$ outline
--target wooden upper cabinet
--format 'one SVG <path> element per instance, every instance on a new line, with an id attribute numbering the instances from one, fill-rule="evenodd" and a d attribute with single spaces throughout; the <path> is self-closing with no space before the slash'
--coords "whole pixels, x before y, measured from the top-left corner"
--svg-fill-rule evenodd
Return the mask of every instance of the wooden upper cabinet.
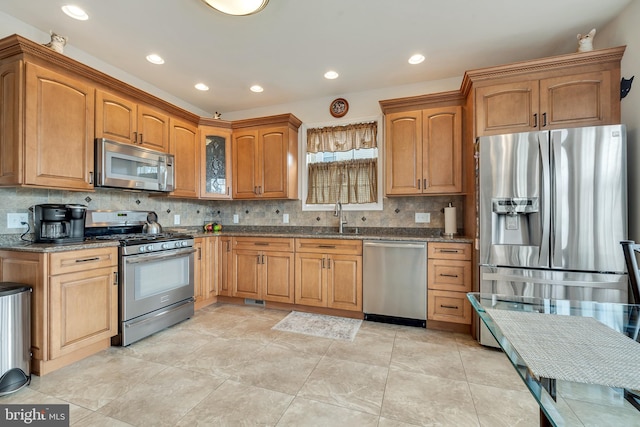
<path id="1" fill-rule="evenodd" d="M 386 195 L 416 195 L 425 194 L 456 193 L 462 191 L 462 110 L 460 106 L 448 106 L 421 110 L 392 113 L 386 114 Z"/>
<path id="2" fill-rule="evenodd" d="M 174 190 L 169 196 L 176 197 L 197 198 L 199 196 L 200 174 L 200 152 L 197 128 L 195 125 L 179 119 L 170 118 L 170 131 L 169 152 L 174 155 L 174 167 L 175 175 Z"/>
<path id="3" fill-rule="evenodd" d="M 93 190 L 94 149 L 94 104 L 95 90 L 93 86 L 83 80 L 27 62 L 25 66 L 24 131 L 24 178 L 21 183 L 25 185 L 78 190 Z"/>
<path id="4" fill-rule="evenodd" d="M 239 121 L 233 123 L 232 159 L 233 163 L 233 199 L 297 199 L 297 173 L 298 129 L 301 123 L 294 115 L 285 115 Z"/>
<path id="5" fill-rule="evenodd" d="M 475 136 L 480 136 L 586 126 L 615 124 L 620 122 L 620 63 L 625 47 L 617 47 L 540 59 L 467 72 L 464 77 L 462 87 L 471 89 L 474 94 L 475 120 Z"/>
<path id="6" fill-rule="evenodd" d="M 24 71 L 23 60 L 0 65 L 0 123 L 3 123 L 0 127 L 0 185 L 22 184 L 23 173 L 22 137 L 23 130 L 21 117 L 23 117 L 23 99 L 20 88 L 24 79 Z"/>
<path id="7" fill-rule="evenodd" d="M 137 103 L 129 99 L 98 89 L 96 93 L 96 137 L 110 139 L 119 142 L 137 144 L 144 147 L 164 152 L 168 152 L 169 140 L 169 114 L 146 105 Z"/>
<path id="8" fill-rule="evenodd" d="M 229 199 L 232 197 L 231 192 L 232 176 L 231 172 L 232 168 L 231 155 L 231 131 L 210 126 L 199 126 L 200 142 L 199 146 L 200 154 L 200 190 L 199 197 L 203 199 Z"/>

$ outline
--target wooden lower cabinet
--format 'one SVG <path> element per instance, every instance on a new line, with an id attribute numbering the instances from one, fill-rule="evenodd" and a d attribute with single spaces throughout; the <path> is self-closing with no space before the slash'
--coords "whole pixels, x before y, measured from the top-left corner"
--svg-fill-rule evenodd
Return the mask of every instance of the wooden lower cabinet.
<path id="1" fill-rule="evenodd" d="M 354 311 L 362 311 L 362 242 L 358 240 L 308 239 L 296 239 L 295 300 L 296 304 Z"/>
<path id="2" fill-rule="evenodd" d="M 233 239 L 232 264 L 232 296 L 236 297 L 285 303 L 294 303 L 294 264 L 293 239 L 281 238 L 246 238 L 241 237 Z"/>
<path id="3" fill-rule="evenodd" d="M 31 316 L 32 348 L 31 371 L 37 375 L 43 375 L 79 360 L 110 346 L 110 338 L 118 333 L 118 284 L 117 247 L 106 247 L 63 252 L 39 253 L 0 251 L 0 281 L 24 283 L 33 287 Z"/>
<path id="4" fill-rule="evenodd" d="M 472 290 L 471 253 L 471 244 L 465 243 L 431 242 L 428 245 L 427 316 L 428 320 L 467 325 L 471 325 L 472 317 L 472 311 L 470 303 L 465 295 Z"/>
<path id="5" fill-rule="evenodd" d="M 194 242 L 194 248 L 196 251 L 194 259 L 194 286 L 195 308 L 196 310 L 216 302 L 216 297 L 217 293 L 216 289 L 218 282 L 217 272 L 218 268 L 218 237 L 212 236 L 210 237 L 196 238 Z"/>

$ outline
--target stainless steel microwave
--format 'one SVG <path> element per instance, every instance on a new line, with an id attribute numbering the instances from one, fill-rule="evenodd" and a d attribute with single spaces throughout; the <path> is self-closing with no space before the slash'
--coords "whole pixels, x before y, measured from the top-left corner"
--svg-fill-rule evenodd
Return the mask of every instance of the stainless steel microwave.
<path id="1" fill-rule="evenodd" d="M 173 155 L 128 144 L 103 139 L 96 139 L 95 146 L 95 159 L 96 187 L 107 187 L 149 191 L 169 192 L 174 190 L 174 159 Z"/>

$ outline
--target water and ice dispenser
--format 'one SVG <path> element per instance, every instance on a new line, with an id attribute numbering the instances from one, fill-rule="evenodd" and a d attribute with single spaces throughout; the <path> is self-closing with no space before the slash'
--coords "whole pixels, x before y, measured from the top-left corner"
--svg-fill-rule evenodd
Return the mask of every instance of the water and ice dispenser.
<path id="1" fill-rule="evenodd" d="M 492 244 L 496 245 L 513 245 L 536 246 L 540 245 L 540 238 L 542 234 L 538 198 L 493 198 L 492 203 Z"/>

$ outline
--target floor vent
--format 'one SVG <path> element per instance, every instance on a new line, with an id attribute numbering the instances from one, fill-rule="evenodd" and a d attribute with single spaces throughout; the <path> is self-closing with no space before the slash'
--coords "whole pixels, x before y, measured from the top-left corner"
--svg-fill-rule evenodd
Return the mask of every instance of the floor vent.
<path id="1" fill-rule="evenodd" d="M 253 299 L 245 298 L 244 303 L 245 301 L 245 305 L 252 305 L 261 307 L 265 307 L 265 301 L 263 300 L 257 300 Z"/>

